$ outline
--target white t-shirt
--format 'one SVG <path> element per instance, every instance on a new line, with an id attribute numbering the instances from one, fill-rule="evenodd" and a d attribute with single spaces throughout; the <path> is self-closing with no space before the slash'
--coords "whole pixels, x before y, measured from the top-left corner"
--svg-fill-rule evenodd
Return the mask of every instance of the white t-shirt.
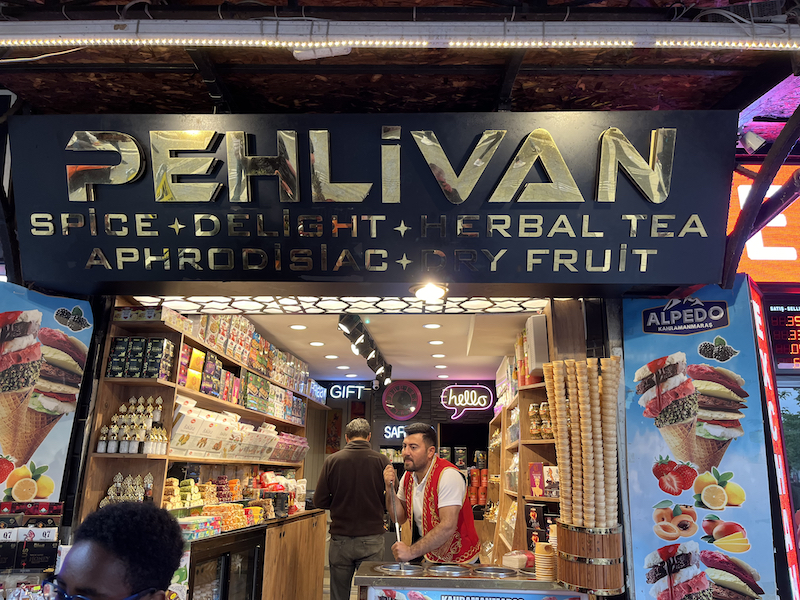
<path id="1" fill-rule="evenodd" d="M 459 472 L 452 468 L 445 468 L 441 474 L 438 486 L 438 508 L 450 506 L 462 506 L 466 496 L 466 482 Z M 433 464 L 431 465 L 423 478 L 414 488 L 412 508 L 415 522 L 421 535 L 423 534 L 422 513 L 424 489 Z M 402 502 L 406 502 L 405 487 L 405 478 L 416 475 L 406 471 L 401 479 L 397 497 Z"/>

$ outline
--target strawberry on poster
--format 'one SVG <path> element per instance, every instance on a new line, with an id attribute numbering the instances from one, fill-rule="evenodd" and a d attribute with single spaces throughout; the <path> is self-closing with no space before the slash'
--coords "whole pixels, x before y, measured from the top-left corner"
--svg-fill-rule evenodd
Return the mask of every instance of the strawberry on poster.
<path id="1" fill-rule="evenodd" d="M 0 427 L 0 481 L 3 501 L 36 502 L 59 502 L 68 450 L 93 327 L 91 308 L 88 302 L 38 293 L 3 281 L 0 285 Z"/>
<path id="2" fill-rule="evenodd" d="M 722 597 L 741 599 L 777 599 L 762 401 L 749 292 L 741 275 L 731 291 L 712 284 L 680 299 L 626 299 L 623 304 L 626 412 L 626 439 L 634 577 L 637 597 L 654 597 L 658 600 L 707 599 Z"/>

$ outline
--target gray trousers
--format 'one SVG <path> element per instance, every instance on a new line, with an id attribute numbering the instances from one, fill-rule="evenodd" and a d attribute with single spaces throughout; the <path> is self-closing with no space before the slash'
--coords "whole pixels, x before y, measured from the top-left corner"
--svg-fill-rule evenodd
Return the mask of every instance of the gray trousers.
<path id="1" fill-rule="evenodd" d="M 379 535 L 355 537 L 336 535 L 331 535 L 329 551 L 330 583 L 330 600 L 348 600 L 350 596 L 352 580 L 355 572 L 363 561 L 382 561 L 384 557 L 384 535 Z"/>

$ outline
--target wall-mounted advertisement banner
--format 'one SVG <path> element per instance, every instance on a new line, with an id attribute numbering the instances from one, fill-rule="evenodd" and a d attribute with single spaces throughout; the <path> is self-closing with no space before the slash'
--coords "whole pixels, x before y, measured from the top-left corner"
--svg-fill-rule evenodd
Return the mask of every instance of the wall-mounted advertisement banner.
<path id="1" fill-rule="evenodd" d="M 430 279 L 462 284 L 505 284 L 633 286 L 720 282 L 733 155 L 727 151 L 735 140 L 737 114 L 732 111 L 575 112 L 563 113 L 488 113 L 372 115 L 121 115 L 19 116 L 9 120 L 23 272 L 41 286 L 62 291 L 155 293 L 168 281 L 176 294 L 197 282 L 225 282 L 229 293 L 252 288 L 253 281 L 407 285 Z M 675 261 L 678 254 L 704 257 L 696 261 Z"/>
<path id="2" fill-rule="evenodd" d="M 0 283 L 0 454 L 0 480 L 3 486 L 3 501 L 58 501 L 76 409 L 93 328 L 91 309 L 87 302 L 41 294 L 10 283 Z"/>
<path id="3" fill-rule="evenodd" d="M 773 533 L 759 364 L 748 285 L 744 276 L 738 276 L 732 291 L 709 285 L 684 299 L 628 299 L 623 302 L 628 473 L 631 503 L 630 526 L 633 543 L 632 561 L 636 598 L 654 597 L 658 600 L 681 600 L 685 598 L 777 599 L 777 591 Z M 662 325 L 656 327 L 647 326 L 656 317 Z"/>
<path id="4" fill-rule="evenodd" d="M 455 588 L 448 590 L 434 589 L 394 588 L 368 587 L 367 600 L 587 600 L 588 596 L 586 594 L 563 590 L 546 591 L 481 589 L 467 589 Z"/>

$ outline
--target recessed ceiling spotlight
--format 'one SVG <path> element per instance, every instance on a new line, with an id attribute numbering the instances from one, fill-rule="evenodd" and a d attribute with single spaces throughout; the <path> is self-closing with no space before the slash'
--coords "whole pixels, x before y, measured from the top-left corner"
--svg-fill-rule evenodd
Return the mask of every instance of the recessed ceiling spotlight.
<path id="1" fill-rule="evenodd" d="M 308 328 L 304 325 L 296 324 L 294 325 L 290 325 L 290 329 L 297 330 L 304 330 Z"/>
<path id="2" fill-rule="evenodd" d="M 438 378 L 443 378 L 441 379 L 449 378 L 449 375 L 438 375 Z"/>
<path id="3" fill-rule="evenodd" d="M 328 354 L 330 355 L 325 355 L 325 359 L 333 360 L 339 358 L 338 355 Z"/>
<path id="4" fill-rule="evenodd" d="M 319 347 L 324 346 L 324 342 L 314 341 L 309 343 L 311 344 L 310 345 L 315 347 Z"/>
<path id="5" fill-rule="evenodd" d="M 429 329 L 437 329 L 441 327 L 441 325 L 439 324 L 434 323 L 431 323 L 423 325 L 424 328 Z"/>
<path id="6" fill-rule="evenodd" d="M 348 370 L 351 368 L 348 366 L 344 366 L 340 365 L 340 366 L 335 367 L 340 370 Z"/>
<path id="7" fill-rule="evenodd" d="M 442 299 L 447 292 L 447 286 L 443 284 L 428 283 L 423 285 L 417 285 L 410 288 L 411 293 L 415 294 L 415 297 L 426 302 L 438 300 Z"/>
<path id="8" fill-rule="evenodd" d="M 448 367 L 445 365 L 435 365 L 435 368 L 438 369 L 444 369 Z"/>
<path id="9" fill-rule="evenodd" d="M 353 378 L 357 377 L 357 374 L 355 373 L 349 373 L 344 376 L 348 378 Z"/>
<path id="10" fill-rule="evenodd" d="M 444 342 L 440 340 L 432 340 L 434 341 L 429 341 L 429 344 L 432 345 L 443 345 Z"/>
<path id="11" fill-rule="evenodd" d="M 434 358 L 443 358 L 447 355 L 438 353 L 439 354 L 432 354 L 431 356 Z"/>

